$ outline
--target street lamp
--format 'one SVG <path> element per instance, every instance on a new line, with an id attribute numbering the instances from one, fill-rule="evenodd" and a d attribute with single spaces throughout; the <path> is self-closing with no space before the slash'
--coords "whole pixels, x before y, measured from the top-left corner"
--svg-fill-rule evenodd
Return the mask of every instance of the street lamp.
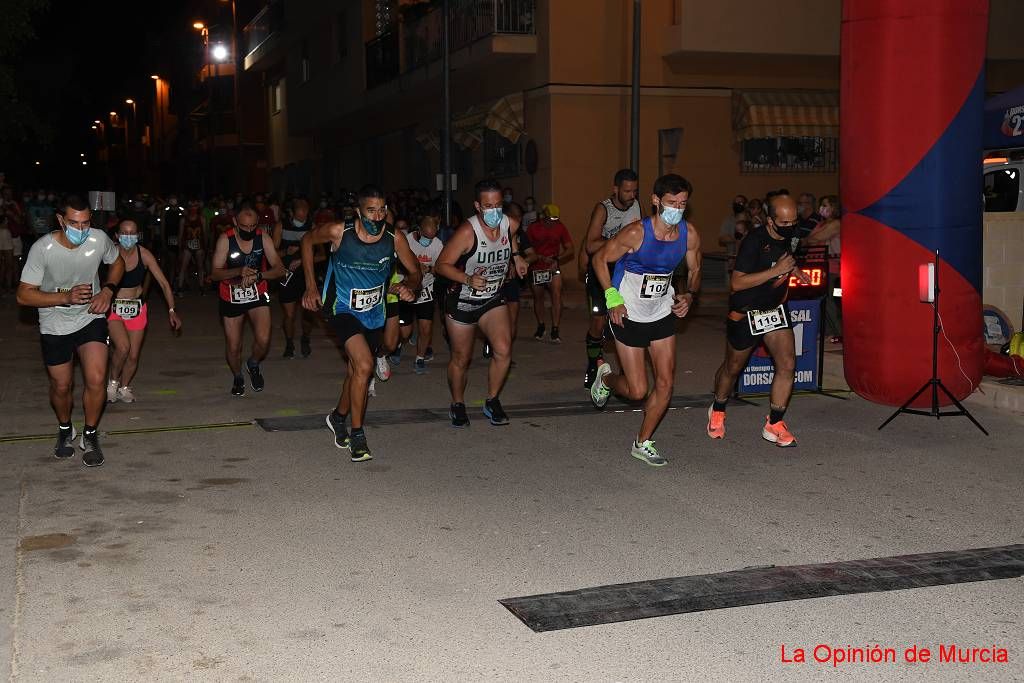
<path id="1" fill-rule="evenodd" d="M 228 54 L 228 50 L 223 44 L 218 44 L 213 47 L 212 51 L 212 55 L 214 59 L 218 62 L 224 62 L 227 58 Z"/>

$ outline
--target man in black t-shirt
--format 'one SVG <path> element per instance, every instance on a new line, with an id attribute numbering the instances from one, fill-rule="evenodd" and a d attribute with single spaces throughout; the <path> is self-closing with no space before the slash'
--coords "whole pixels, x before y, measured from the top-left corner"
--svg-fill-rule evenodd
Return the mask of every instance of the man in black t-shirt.
<path id="1" fill-rule="evenodd" d="M 798 267 L 792 253 L 798 230 L 797 205 L 790 196 L 777 196 L 769 203 L 767 224 L 746 236 L 739 245 L 734 270 L 731 276 L 726 357 L 715 378 L 714 401 L 708 412 L 707 434 L 713 439 L 725 438 L 725 408 L 736 380 L 759 342 L 763 341 L 774 362 L 775 370 L 770 393 L 770 412 L 762 432 L 762 438 L 781 447 L 796 446 L 796 439 L 782 420 L 792 393 L 795 369 L 795 342 L 785 306 L 791 274 L 806 283 L 810 280 Z"/>

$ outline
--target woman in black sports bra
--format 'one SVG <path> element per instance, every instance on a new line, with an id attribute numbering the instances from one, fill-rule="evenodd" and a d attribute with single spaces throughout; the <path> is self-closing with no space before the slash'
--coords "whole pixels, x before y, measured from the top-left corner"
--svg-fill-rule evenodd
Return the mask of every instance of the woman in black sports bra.
<path id="1" fill-rule="evenodd" d="M 174 309 L 174 296 L 169 283 L 152 253 L 138 243 L 139 235 L 137 224 L 129 219 L 119 223 L 117 237 L 121 255 L 125 263 L 125 271 L 108 313 L 108 332 L 112 347 L 112 356 L 110 364 L 110 377 L 107 387 L 107 402 L 113 403 L 119 400 L 128 403 L 134 402 L 135 398 L 130 385 L 138 367 L 139 359 L 148 319 L 144 282 L 147 272 L 158 282 L 167 303 L 169 323 L 172 330 L 179 330 L 182 324 Z"/>

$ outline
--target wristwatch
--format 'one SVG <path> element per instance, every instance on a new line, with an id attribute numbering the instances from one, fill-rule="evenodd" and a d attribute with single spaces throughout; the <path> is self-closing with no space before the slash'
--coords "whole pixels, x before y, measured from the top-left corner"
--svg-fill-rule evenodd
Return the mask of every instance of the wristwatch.
<path id="1" fill-rule="evenodd" d="M 103 289 L 110 289 L 112 294 L 116 294 L 118 287 L 115 283 L 108 282 L 103 285 Z"/>

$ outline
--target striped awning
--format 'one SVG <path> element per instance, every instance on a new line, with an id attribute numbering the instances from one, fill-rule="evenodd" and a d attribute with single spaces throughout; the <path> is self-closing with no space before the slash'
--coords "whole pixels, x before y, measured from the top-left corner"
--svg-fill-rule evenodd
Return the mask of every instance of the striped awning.
<path id="1" fill-rule="evenodd" d="M 818 91 L 807 92 L 785 91 L 736 91 L 733 97 L 733 126 L 737 140 L 783 137 L 814 137 L 839 138 L 839 93 Z"/>
<path id="2" fill-rule="evenodd" d="M 440 143 L 439 136 L 436 130 L 429 130 L 426 129 L 417 131 L 415 138 L 420 145 L 427 151 L 431 150 L 440 151 Z"/>
<path id="3" fill-rule="evenodd" d="M 501 98 L 490 108 L 485 123 L 486 127 L 498 133 L 513 143 L 517 142 L 524 132 L 524 101 L 522 91 Z"/>
<path id="4" fill-rule="evenodd" d="M 452 124 L 452 141 L 464 148 L 474 150 L 482 143 L 484 129 L 491 129 L 515 144 L 525 132 L 523 112 L 524 113 L 523 96 L 520 92 L 511 94 L 489 103 L 476 105 L 453 117 Z"/>

